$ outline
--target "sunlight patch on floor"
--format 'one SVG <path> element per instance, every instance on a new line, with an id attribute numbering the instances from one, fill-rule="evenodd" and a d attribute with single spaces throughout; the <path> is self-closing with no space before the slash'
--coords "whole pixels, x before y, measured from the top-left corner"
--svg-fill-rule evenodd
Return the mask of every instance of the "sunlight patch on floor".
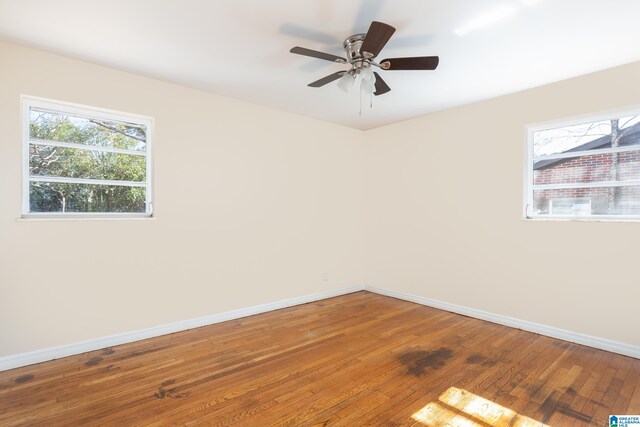
<path id="1" fill-rule="evenodd" d="M 512 410 L 462 389 L 451 387 L 440 396 L 437 402 L 431 402 L 412 415 L 412 419 L 427 426 L 476 427 L 484 427 L 488 425 L 494 427 L 504 426 L 521 427 L 550 427 L 540 422 L 519 414 Z"/>

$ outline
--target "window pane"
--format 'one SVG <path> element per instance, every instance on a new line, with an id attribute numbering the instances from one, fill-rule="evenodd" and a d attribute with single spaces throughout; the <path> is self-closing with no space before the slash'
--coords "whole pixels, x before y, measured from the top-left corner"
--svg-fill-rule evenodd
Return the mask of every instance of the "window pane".
<path id="1" fill-rule="evenodd" d="M 533 214 L 538 215 L 586 216 L 609 215 L 640 215 L 640 186 L 629 186 L 627 187 L 610 187 L 540 190 L 534 190 L 534 199 Z"/>
<path id="2" fill-rule="evenodd" d="M 146 151 L 146 127 L 135 124 L 76 117 L 67 114 L 50 112 L 31 108 L 30 113 L 30 138 L 62 142 L 66 142 L 141 151 Z"/>
<path id="3" fill-rule="evenodd" d="M 146 157 L 142 156 L 103 152 L 29 144 L 29 167 L 31 176 L 50 176 L 80 178 L 145 182 L 146 178 Z"/>
<path id="4" fill-rule="evenodd" d="M 640 151 L 601 154 L 562 159 L 534 161 L 534 185 L 547 184 L 584 183 L 607 181 L 624 181 L 640 179 Z"/>
<path id="5" fill-rule="evenodd" d="M 606 145 L 611 143 L 611 122 L 607 120 L 601 121 L 535 132 L 533 133 L 533 146 L 534 156 L 539 156 L 562 153 L 573 150 L 578 151 L 582 148 L 586 150 L 591 148 L 584 148 L 585 144 L 598 145 Z"/>
<path id="6" fill-rule="evenodd" d="M 68 183 L 31 182 L 29 194 L 30 198 L 30 212 L 74 212 L 117 213 L 145 213 L 145 187 L 110 186 Z"/>
<path id="7" fill-rule="evenodd" d="M 634 115 L 612 120 L 606 120 L 534 132 L 533 137 L 533 146 L 534 156 L 541 156 L 576 151 L 584 151 L 596 149 L 611 148 L 612 136 L 614 136 L 616 146 L 632 145 L 640 143 L 640 115 Z"/>

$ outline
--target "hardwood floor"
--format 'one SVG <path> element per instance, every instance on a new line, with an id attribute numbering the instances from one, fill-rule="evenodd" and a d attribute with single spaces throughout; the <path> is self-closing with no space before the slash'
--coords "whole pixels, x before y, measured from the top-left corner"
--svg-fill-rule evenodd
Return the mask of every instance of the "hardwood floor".
<path id="1" fill-rule="evenodd" d="M 75 425 L 149 426 L 172 425 L 317 426 L 413 426 L 438 425 L 495 426 L 559 426 L 608 425 L 608 414 L 640 414 L 640 360 L 597 350 L 366 292 L 357 293 L 26 367 L 0 373 L 0 425 Z"/>

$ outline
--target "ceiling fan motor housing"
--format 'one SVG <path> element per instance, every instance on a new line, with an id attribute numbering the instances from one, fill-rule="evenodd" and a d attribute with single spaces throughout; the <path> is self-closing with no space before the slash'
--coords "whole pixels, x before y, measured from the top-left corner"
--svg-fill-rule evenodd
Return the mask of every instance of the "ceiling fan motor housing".
<path id="1" fill-rule="evenodd" d="M 364 58 L 360 50 L 366 36 L 363 32 L 362 34 L 356 34 L 349 37 L 344 41 L 343 45 L 350 63 L 356 60 Z"/>
<path id="2" fill-rule="evenodd" d="M 349 62 L 353 68 L 349 71 L 351 75 L 358 74 L 362 68 L 371 66 L 370 57 L 366 56 L 360 51 L 365 38 L 366 34 L 362 33 L 360 34 L 356 34 L 346 38 L 343 44 Z"/>

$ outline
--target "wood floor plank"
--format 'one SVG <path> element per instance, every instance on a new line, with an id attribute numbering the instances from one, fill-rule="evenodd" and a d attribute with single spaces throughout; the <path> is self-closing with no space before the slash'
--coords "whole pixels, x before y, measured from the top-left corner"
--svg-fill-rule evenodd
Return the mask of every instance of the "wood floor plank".
<path id="1" fill-rule="evenodd" d="M 636 384 L 632 396 L 628 405 L 626 413 L 629 414 L 640 414 L 640 380 L 636 380 Z"/>
<path id="2" fill-rule="evenodd" d="M 359 292 L 342 296 L 17 369 L 0 372 L 0 426 L 54 426 L 58 425 L 117 426 L 209 425 L 266 426 L 422 426 L 448 423 L 477 426 L 525 425 L 560 426 L 604 425 L 608 414 L 640 413 L 640 360 L 598 350 L 371 293 Z"/>

